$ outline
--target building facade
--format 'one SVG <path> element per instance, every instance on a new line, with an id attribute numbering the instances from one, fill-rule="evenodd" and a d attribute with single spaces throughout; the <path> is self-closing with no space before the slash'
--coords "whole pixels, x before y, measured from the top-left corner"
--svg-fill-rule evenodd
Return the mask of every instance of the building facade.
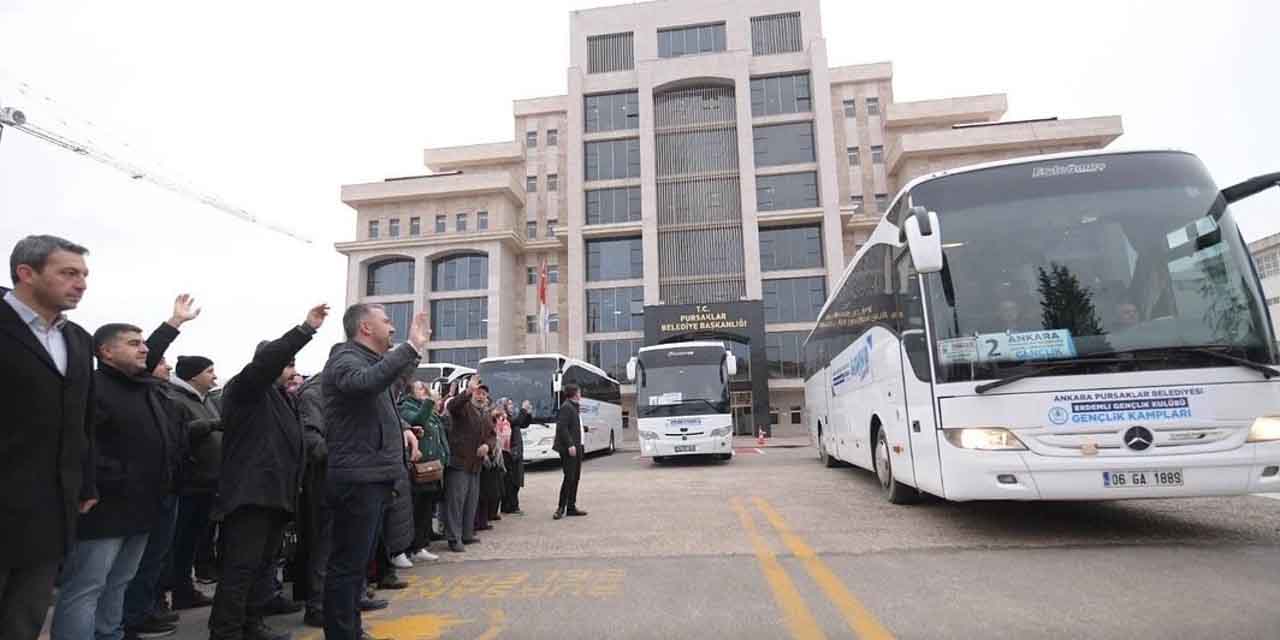
<path id="1" fill-rule="evenodd" d="M 803 407 L 800 348 L 830 290 L 877 222 L 896 190 L 915 177 L 946 168 L 1027 155 L 1102 148 L 1123 133 L 1119 116 L 1001 122 L 1008 104 L 1003 94 L 895 102 L 891 63 L 830 66 L 817 0 L 659 1 L 571 12 L 567 94 L 514 101 L 511 142 L 425 150 L 430 175 L 342 186 L 342 200 L 356 211 L 356 239 L 336 246 L 349 259 L 347 299 L 382 302 L 402 329 L 416 310 L 428 310 L 433 328 L 429 358 L 469 365 L 486 356 L 554 351 L 591 361 L 621 380 L 626 362 L 644 343 L 697 338 L 725 339 L 743 363 L 732 394 L 738 432 L 800 433 Z M 538 280 L 545 264 L 549 317 L 541 321 Z"/>
<path id="2" fill-rule="evenodd" d="M 1280 234 L 1274 234 L 1249 243 L 1249 248 L 1255 267 L 1260 278 L 1270 317 L 1273 326 L 1280 327 Z"/>

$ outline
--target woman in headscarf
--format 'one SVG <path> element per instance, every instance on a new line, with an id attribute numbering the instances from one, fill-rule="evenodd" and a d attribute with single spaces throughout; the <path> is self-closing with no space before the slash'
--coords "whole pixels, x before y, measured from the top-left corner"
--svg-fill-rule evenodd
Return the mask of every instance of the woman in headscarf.
<path id="1" fill-rule="evenodd" d="M 502 450 L 510 447 L 511 425 L 502 400 L 489 408 L 489 417 L 494 426 L 498 444 L 490 450 L 485 458 L 480 480 L 480 498 L 476 513 L 475 530 L 486 530 L 491 528 L 489 521 L 502 520 L 498 510 L 503 488 L 505 472 Z"/>

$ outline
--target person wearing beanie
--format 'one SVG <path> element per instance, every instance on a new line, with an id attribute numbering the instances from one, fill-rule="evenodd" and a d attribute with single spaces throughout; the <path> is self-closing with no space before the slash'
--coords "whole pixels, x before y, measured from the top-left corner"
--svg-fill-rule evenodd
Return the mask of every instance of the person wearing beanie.
<path id="1" fill-rule="evenodd" d="M 180 499 L 169 573 L 164 583 L 172 593 L 173 608 L 179 610 L 211 606 L 213 600 L 195 588 L 192 575 L 193 567 L 201 541 L 208 542 L 205 535 L 210 525 L 210 514 L 218 480 L 222 454 L 222 436 L 220 414 L 208 396 L 218 379 L 211 359 L 201 356 L 178 356 L 167 390 L 170 401 L 185 408 L 183 414 L 191 419 L 186 425 L 190 447 L 189 461 L 181 471 L 178 486 Z"/>

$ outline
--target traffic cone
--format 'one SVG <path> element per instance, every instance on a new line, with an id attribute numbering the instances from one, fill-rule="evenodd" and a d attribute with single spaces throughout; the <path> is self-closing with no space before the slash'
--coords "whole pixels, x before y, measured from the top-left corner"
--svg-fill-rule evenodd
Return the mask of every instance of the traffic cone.
<path id="1" fill-rule="evenodd" d="M 757 440 L 757 444 L 763 446 L 765 443 L 765 435 L 762 428 L 758 430 Z"/>

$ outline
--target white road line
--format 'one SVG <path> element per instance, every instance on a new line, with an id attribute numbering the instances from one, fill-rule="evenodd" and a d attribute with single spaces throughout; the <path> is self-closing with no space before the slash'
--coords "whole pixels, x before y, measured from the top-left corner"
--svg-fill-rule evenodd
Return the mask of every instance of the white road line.
<path id="1" fill-rule="evenodd" d="M 1280 500 L 1280 493 L 1259 493 L 1257 494 L 1251 494 L 1260 497 L 1269 498 L 1271 499 Z"/>

